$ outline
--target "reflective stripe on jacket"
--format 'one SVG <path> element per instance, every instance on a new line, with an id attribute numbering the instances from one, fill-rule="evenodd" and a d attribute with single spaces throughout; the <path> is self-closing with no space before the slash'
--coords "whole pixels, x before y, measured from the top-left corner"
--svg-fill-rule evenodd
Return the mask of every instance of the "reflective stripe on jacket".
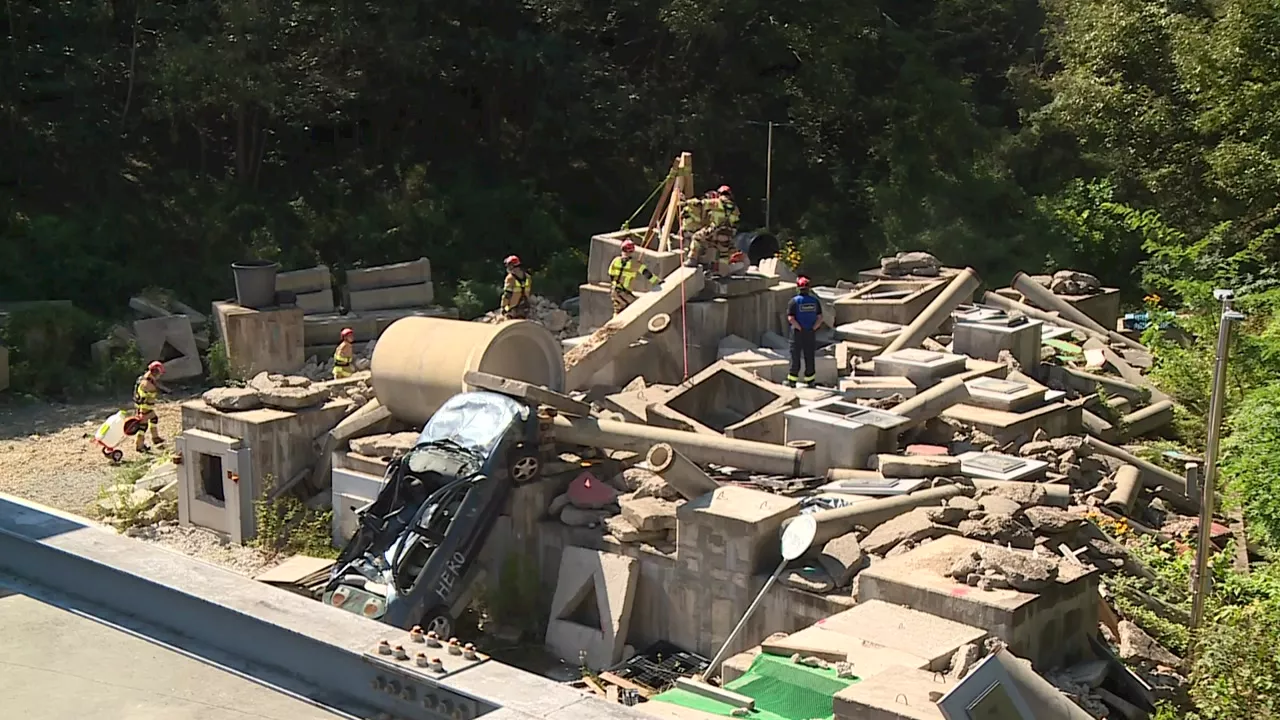
<path id="1" fill-rule="evenodd" d="M 531 276 L 526 273 L 523 279 L 517 278 L 512 273 L 508 273 L 504 282 L 504 294 L 508 301 L 507 307 L 511 307 L 528 302 L 531 291 Z"/>
<path id="2" fill-rule="evenodd" d="M 344 367 L 353 364 L 353 357 L 345 357 L 341 354 L 342 346 L 339 346 L 334 352 L 333 359 L 336 366 Z"/>
<path id="3" fill-rule="evenodd" d="M 138 378 L 133 399 L 135 404 L 141 406 L 150 406 L 155 404 L 158 398 L 158 391 L 154 389 L 148 391 L 145 386 L 149 380 L 148 376 L 144 374 Z"/>

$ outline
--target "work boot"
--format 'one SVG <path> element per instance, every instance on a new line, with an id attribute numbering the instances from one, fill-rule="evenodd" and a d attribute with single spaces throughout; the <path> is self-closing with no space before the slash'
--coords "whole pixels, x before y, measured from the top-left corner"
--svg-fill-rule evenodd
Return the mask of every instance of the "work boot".
<path id="1" fill-rule="evenodd" d="M 160 436 L 157 431 L 151 434 L 151 441 L 152 445 L 162 445 L 165 443 L 165 439 Z"/>

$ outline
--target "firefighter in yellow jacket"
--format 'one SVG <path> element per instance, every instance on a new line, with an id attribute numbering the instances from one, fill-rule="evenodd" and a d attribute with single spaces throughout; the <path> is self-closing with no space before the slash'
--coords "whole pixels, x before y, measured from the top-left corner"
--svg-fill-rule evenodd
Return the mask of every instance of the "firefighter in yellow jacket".
<path id="1" fill-rule="evenodd" d="M 608 273 L 611 283 L 611 297 L 613 312 L 615 316 L 638 299 L 631 287 L 637 275 L 642 276 L 656 288 L 662 282 L 643 263 L 634 258 L 635 243 L 629 239 L 622 243 L 620 255 L 612 260 Z"/>
<path id="2" fill-rule="evenodd" d="M 164 372 L 163 362 L 153 361 L 148 366 L 147 371 L 138 378 L 133 396 L 135 415 L 146 426 L 139 428 L 136 434 L 135 450 L 141 453 L 150 451 L 146 443 L 146 436 L 148 429 L 153 444 L 159 445 L 164 443 L 158 432 L 158 417 L 155 410 L 159 394 L 163 389 L 157 380 Z"/>
<path id="3" fill-rule="evenodd" d="M 716 190 L 708 192 L 704 198 L 687 200 L 687 207 L 698 207 L 701 212 L 699 228 L 693 233 L 689 255 L 685 265 L 701 264 L 713 274 L 728 274 L 735 260 L 734 238 L 740 214 L 733 200 L 731 189 L 725 184 Z"/>
<path id="4" fill-rule="evenodd" d="M 340 335 L 340 343 L 334 352 L 333 359 L 334 363 L 333 372 L 333 379 L 337 380 L 351 376 L 354 371 L 354 331 L 350 328 L 342 328 Z"/>
<path id="5" fill-rule="evenodd" d="M 531 306 L 531 278 L 521 265 L 519 257 L 515 255 L 510 255 L 505 259 L 504 264 L 507 272 L 504 282 L 501 304 L 503 319 L 524 319 L 529 317 Z"/>

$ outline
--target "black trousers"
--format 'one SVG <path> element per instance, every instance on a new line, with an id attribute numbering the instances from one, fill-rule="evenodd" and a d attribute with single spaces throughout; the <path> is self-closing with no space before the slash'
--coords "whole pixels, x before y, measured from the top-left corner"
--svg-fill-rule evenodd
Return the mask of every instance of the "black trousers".
<path id="1" fill-rule="evenodd" d="M 816 342 L 816 330 L 792 329 L 790 347 L 791 362 L 787 379 L 792 382 L 800 380 L 811 384 L 816 378 L 816 364 L 815 360 Z M 800 373 L 802 361 L 804 366 L 805 374 L 801 378 Z"/>

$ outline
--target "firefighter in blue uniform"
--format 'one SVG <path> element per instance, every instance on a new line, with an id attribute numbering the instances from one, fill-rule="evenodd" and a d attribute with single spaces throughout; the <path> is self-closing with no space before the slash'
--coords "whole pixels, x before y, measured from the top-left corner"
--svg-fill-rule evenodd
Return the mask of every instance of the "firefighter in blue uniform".
<path id="1" fill-rule="evenodd" d="M 816 380 L 816 365 L 815 361 L 816 341 L 816 332 L 822 324 L 822 308 L 820 300 L 811 293 L 809 278 L 801 276 L 797 280 L 798 294 L 790 301 L 787 314 L 791 332 L 790 349 L 791 360 L 786 384 L 794 388 L 799 380 L 812 387 Z M 805 373 L 800 377 L 802 359 Z"/>

